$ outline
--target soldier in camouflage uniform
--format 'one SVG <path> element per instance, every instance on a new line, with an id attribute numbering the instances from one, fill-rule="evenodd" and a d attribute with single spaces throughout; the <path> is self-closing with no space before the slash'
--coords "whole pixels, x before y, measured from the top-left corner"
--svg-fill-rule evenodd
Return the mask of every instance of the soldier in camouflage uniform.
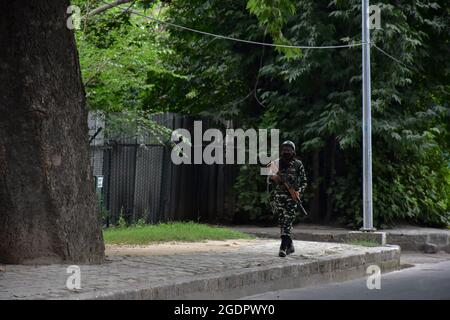
<path id="1" fill-rule="evenodd" d="M 301 161 L 294 158 L 295 154 L 295 144 L 291 141 L 284 141 L 281 146 L 281 158 L 274 161 L 270 164 L 270 173 L 267 181 L 273 186 L 270 192 L 270 203 L 274 214 L 277 215 L 281 232 L 281 237 L 282 241 L 280 247 L 279 256 L 283 257 L 294 252 L 294 248 L 292 238 L 292 225 L 295 218 L 299 203 L 292 196 L 286 186 L 296 191 L 301 197 L 307 185 L 307 181 L 305 171 Z"/>

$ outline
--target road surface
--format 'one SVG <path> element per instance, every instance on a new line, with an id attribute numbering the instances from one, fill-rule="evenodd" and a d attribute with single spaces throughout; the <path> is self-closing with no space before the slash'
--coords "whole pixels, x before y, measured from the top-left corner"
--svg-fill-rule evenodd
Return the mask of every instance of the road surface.
<path id="1" fill-rule="evenodd" d="M 267 292 L 265 293 L 243 298 L 253 300 L 263 300 L 267 299 L 274 300 L 333 300 L 337 299 L 342 300 L 369 300 L 386 299 L 390 300 L 401 299 L 416 299 L 427 300 L 450 299 L 450 254 L 430 254 L 402 253 L 401 263 L 403 268 L 400 270 L 381 275 L 380 284 L 380 289 L 368 289 L 367 284 L 367 277 L 360 279 L 343 282 L 303 288 Z"/>

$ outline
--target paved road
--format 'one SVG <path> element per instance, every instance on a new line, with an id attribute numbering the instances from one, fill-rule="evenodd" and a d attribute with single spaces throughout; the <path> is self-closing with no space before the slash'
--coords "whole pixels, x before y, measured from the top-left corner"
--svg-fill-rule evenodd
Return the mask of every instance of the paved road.
<path id="1" fill-rule="evenodd" d="M 399 299 L 450 299 L 450 254 L 431 255 L 419 254 L 402 254 L 402 262 L 404 269 L 386 274 L 382 274 L 381 279 L 381 288 L 369 290 L 367 287 L 367 278 L 313 287 L 267 292 L 267 293 L 246 297 L 243 299 L 300 300 L 333 300 L 337 299 L 348 300 L 360 299 L 365 300 L 388 299 L 388 300 Z"/>

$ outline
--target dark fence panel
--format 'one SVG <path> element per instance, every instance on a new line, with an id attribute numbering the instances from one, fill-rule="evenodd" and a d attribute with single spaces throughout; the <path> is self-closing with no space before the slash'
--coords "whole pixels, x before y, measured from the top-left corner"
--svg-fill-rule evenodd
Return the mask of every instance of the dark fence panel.
<path id="1" fill-rule="evenodd" d="M 134 220 L 140 219 L 144 219 L 149 222 L 156 222 L 160 220 L 161 192 L 161 184 L 163 169 L 163 160 L 164 146 L 154 146 L 146 147 L 138 147 L 137 150 L 135 188 L 135 196 L 134 211 L 135 215 Z"/>
<path id="2" fill-rule="evenodd" d="M 208 222 L 230 222 L 233 218 L 235 198 L 232 188 L 238 173 L 238 165 L 220 165 L 192 164 L 174 165 L 171 160 L 171 148 L 151 143 L 123 138 L 110 143 L 108 148 L 104 148 L 103 165 L 104 184 L 103 193 L 106 208 L 109 212 L 110 223 L 116 224 L 122 211 L 127 221 L 132 222 L 143 219 L 150 223 L 155 223 L 160 221 L 189 220 Z M 185 128 L 192 132 L 195 118 L 171 114 L 164 114 L 154 117 L 156 121 L 170 128 Z M 202 118 L 203 131 L 213 125 L 212 121 Z"/>
<path id="3" fill-rule="evenodd" d="M 135 217 L 134 210 L 135 177 L 135 175 L 137 146 L 127 145 L 118 145 L 110 149 L 109 149 L 111 161 L 111 165 L 109 175 L 109 207 L 106 208 L 110 211 L 111 217 L 113 221 L 117 221 L 121 212 L 125 218 L 130 221 Z"/>

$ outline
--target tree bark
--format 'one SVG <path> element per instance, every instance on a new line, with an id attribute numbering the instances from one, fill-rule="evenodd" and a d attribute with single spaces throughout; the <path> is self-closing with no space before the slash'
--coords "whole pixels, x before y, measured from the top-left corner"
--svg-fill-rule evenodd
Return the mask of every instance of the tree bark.
<path id="1" fill-rule="evenodd" d="M 87 114 L 84 92 L 73 32 L 67 28 L 67 8 L 70 4 L 68 0 L 48 1 L 0 1 L 0 219 L 0 262 L 17 264 L 78 263 L 101 263 L 105 255 L 101 229 L 101 222 L 94 191 L 93 179 L 89 161 Z"/>

